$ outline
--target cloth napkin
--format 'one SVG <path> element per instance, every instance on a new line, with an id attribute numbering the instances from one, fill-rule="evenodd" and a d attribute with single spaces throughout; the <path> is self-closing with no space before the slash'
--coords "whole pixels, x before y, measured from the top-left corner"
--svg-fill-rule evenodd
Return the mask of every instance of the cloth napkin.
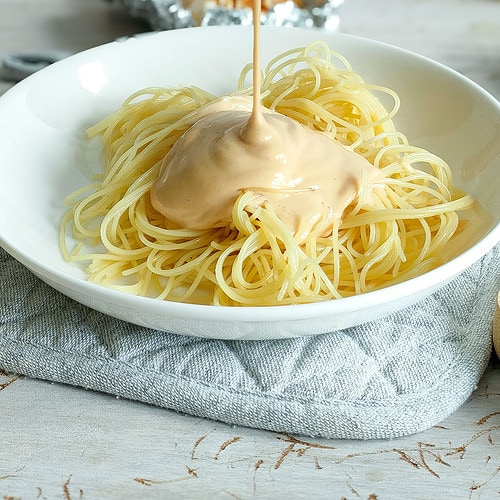
<path id="1" fill-rule="evenodd" d="M 416 433 L 435 425 L 455 411 L 473 392 L 489 361 L 496 293 L 500 287 L 500 244 L 444 288 L 417 304 L 384 319 L 356 327 L 317 336 L 275 341 L 227 341 L 193 338 L 142 328 L 104 315 L 77 303 L 49 287 L 0 248 L 0 369 L 6 372 L 79 386 L 223 422 L 299 435 L 357 439 L 390 438 Z"/>

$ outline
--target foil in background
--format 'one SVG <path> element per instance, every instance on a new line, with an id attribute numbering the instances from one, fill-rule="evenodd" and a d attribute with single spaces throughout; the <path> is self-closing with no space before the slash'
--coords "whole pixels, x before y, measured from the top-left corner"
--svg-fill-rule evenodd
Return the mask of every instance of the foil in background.
<path id="1" fill-rule="evenodd" d="M 153 31 L 158 31 L 197 26 L 224 25 L 242 25 L 247 26 L 252 24 L 251 0 L 118 0 L 129 12 L 133 16 L 145 21 Z M 338 8 L 344 0 L 262 0 L 262 9 L 261 24 L 266 25 L 311 28 L 320 28 L 330 31 L 337 31 L 339 23 Z"/>

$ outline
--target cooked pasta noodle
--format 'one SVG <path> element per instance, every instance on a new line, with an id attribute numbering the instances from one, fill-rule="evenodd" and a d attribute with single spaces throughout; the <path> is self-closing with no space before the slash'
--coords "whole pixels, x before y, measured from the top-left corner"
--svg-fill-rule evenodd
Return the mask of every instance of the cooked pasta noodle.
<path id="1" fill-rule="evenodd" d="M 389 89 L 365 83 L 344 58 L 319 42 L 306 47 L 289 51 L 272 60 L 262 74 L 262 104 L 315 130 L 324 132 L 360 154 L 384 174 L 373 187 L 364 182 L 359 194 L 340 218 L 323 216 L 311 219 L 294 232 L 278 218 L 271 205 L 254 203 L 256 195 L 251 189 L 243 190 L 234 203 L 231 223 L 225 226 L 194 230 L 171 223 L 151 206 L 150 191 L 167 153 L 196 118 L 197 110 L 217 98 L 198 88 L 149 88 L 131 95 L 116 112 L 87 130 L 89 138 L 101 137 L 104 154 L 104 172 L 94 184 L 67 197 L 69 208 L 61 227 L 61 244 L 65 257 L 72 261 L 89 261 L 88 272 L 90 281 L 131 293 L 176 301 L 220 305 L 258 306 L 294 304 L 341 298 L 378 289 L 423 273 L 440 264 L 440 251 L 461 227 L 458 212 L 472 207 L 472 198 L 454 188 L 449 167 L 441 158 L 410 144 L 404 134 L 396 130 L 392 120 L 399 107 L 399 97 Z M 235 94 L 251 96 L 252 88 L 245 83 L 252 68 L 248 65 L 242 72 Z M 394 104 L 389 111 L 382 104 L 378 94 L 390 97 Z M 78 242 L 74 249 L 68 249 L 67 242 L 73 238 Z"/>

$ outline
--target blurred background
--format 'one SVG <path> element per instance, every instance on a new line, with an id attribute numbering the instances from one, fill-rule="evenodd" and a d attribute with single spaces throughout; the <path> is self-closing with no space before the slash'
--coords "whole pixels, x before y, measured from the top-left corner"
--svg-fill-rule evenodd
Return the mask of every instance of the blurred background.
<path id="1" fill-rule="evenodd" d="M 309 14 L 320 7 L 320 15 L 327 14 L 327 20 L 316 17 L 314 22 L 323 28 L 370 38 L 399 46 L 430 57 L 451 67 L 471 78 L 500 99 L 500 0 L 330 0 L 328 4 L 300 5 L 302 9 L 290 11 L 291 1 L 278 7 L 279 18 L 269 22 L 310 26 L 311 20 L 301 15 L 306 6 Z M 14 56 L 26 57 L 39 56 L 58 57 L 109 42 L 119 37 L 165 28 L 169 20 L 164 7 L 171 12 L 173 6 L 179 6 L 176 0 L 0 0 L 0 57 L 4 64 L 0 70 L 0 94 L 6 91 L 17 77 Z M 183 5 L 198 13 L 194 17 L 199 21 L 199 8 L 214 9 L 214 2 L 224 2 L 228 0 L 185 0 Z M 174 22 L 181 26 L 190 22 L 180 9 Z M 249 18 L 238 14 L 230 21 L 244 24 Z M 228 22 L 227 16 L 212 16 L 211 23 Z M 266 10 L 277 0 L 266 0 Z M 323 2 L 329 0 L 295 0 L 298 1 Z M 251 0 L 230 0 L 243 2 Z"/>
<path id="2" fill-rule="evenodd" d="M 83 486 L 130 494 L 131 484 L 153 494 L 154 483 L 164 491 L 176 482 L 196 477 L 196 467 L 211 490 L 231 484 L 244 486 L 246 498 L 255 497 L 257 470 L 260 466 L 258 492 L 295 484 L 308 475 L 314 488 L 324 479 L 318 473 L 328 474 L 357 498 L 377 498 L 372 489 L 389 491 L 398 481 L 410 490 L 422 484 L 440 495 L 447 484 L 451 491 L 461 490 L 463 499 L 486 499 L 487 491 L 498 492 L 498 444 L 491 436 L 498 427 L 490 417 L 498 413 L 493 409 L 499 393 L 499 360 L 494 360 L 495 366 L 480 385 L 474 397 L 443 427 L 437 426 L 423 436 L 385 444 L 358 442 L 336 443 L 333 458 L 328 461 L 319 446 L 312 449 L 306 442 L 245 430 L 245 438 L 218 461 L 219 453 L 238 439 L 233 428 L 159 409 L 43 381 L 10 376 L 0 371 L 0 389 L 10 387 L 2 395 L 0 407 L 8 408 L 0 448 L 14 451 L 0 456 L 0 498 L 71 498 L 83 498 Z M 500 100 L 500 0 L 330 0 L 330 16 L 322 28 L 377 40 L 408 49 L 440 62 L 466 75 Z M 159 8 L 162 0 L 0 0 L 0 95 L 8 90 L 26 72 L 50 59 L 77 52 L 127 36 L 158 29 L 159 18 L 151 15 L 151 4 Z M 288 4 L 283 6 L 281 22 L 309 23 Z M 105 476 L 115 467 L 123 468 L 123 475 L 130 483 L 115 482 L 115 473 Z M 289 453 L 282 475 L 268 463 L 274 459 L 279 465 Z M 129 460 L 124 460 L 114 449 L 115 443 L 122 447 Z M 305 451 L 304 472 L 294 463 Z M 249 0 L 183 0 L 198 3 Z M 235 498 L 225 488 L 217 498 Z M 319 470 L 335 460 L 335 469 Z M 190 484 L 176 483 L 189 494 Z M 258 462 L 253 447 L 266 458 Z M 433 468 L 439 466 L 440 478 L 426 462 L 425 457 Z M 179 23 L 186 22 L 185 14 L 179 11 Z M 122 429 L 134 431 L 135 441 Z M 169 454 L 179 458 L 187 462 L 171 460 Z M 305 5 L 311 12 L 318 4 Z M 60 457 L 71 457 L 66 465 Z M 434 449 L 434 440 L 443 445 Z M 346 460 L 358 456 L 358 462 Z M 296 0 L 315 2 L 328 0 Z M 58 455 L 61 449 L 68 454 Z"/>

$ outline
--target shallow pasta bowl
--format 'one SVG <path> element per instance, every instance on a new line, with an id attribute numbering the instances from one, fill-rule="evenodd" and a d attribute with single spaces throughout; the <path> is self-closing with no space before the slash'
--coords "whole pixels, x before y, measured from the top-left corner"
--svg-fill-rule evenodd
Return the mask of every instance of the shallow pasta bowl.
<path id="1" fill-rule="evenodd" d="M 242 67 L 252 59 L 252 35 L 250 29 L 239 27 L 210 27 L 164 32 L 128 39 L 92 49 L 58 62 L 18 84 L 0 99 L 0 211 L 0 243 L 3 248 L 55 289 L 96 310 L 139 325 L 181 334 L 224 339 L 267 339 L 319 334 L 356 325 L 388 315 L 428 296 L 487 253 L 500 239 L 500 103 L 474 83 L 446 67 L 404 50 L 361 38 L 296 29 L 268 28 L 262 30 L 262 63 L 288 49 L 321 39 L 349 59 L 355 69 L 367 81 L 390 87 L 399 93 L 402 105 L 395 122 L 413 144 L 424 147 L 443 157 L 452 168 L 457 186 L 473 195 L 482 209 L 466 236 L 449 249 L 449 261 L 432 271 L 411 280 L 359 296 L 308 305 L 262 307 L 227 307 L 184 304 L 134 296 L 88 283 L 82 268 L 62 258 L 58 242 L 60 220 L 65 210 L 63 200 L 66 195 L 90 181 L 78 168 L 83 153 L 81 142 L 85 129 L 113 111 L 133 92 L 147 86 L 197 85 L 219 96 L 233 90 Z"/>

